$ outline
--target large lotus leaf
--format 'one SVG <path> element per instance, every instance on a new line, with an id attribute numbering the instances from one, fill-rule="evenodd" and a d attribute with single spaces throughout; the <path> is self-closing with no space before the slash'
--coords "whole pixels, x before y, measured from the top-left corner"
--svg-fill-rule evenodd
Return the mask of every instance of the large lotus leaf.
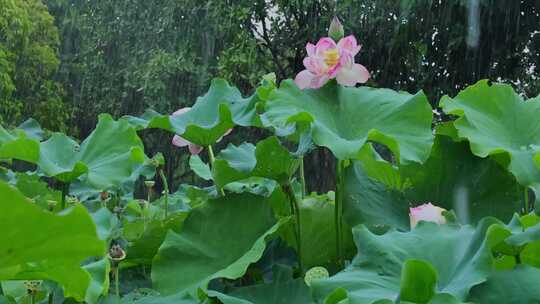
<path id="1" fill-rule="evenodd" d="M 97 231 L 99 238 L 109 243 L 114 238 L 118 237 L 120 228 L 120 223 L 116 215 L 109 211 L 109 209 L 103 207 L 91 214 L 93 220 L 96 225 Z"/>
<path id="2" fill-rule="evenodd" d="M 215 199 L 211 199 L 193 209 L 185 221 L 180 233 L 169 231 L 152 264 L 152 280 L 156 289 L 166 295 L 182 292 L 188 292 L 195 295 L 198 288 L 205 290 L 210 280 L 217 278 L 237 279 L 243 275 L 250 264 L 256 262 L 262 255 L 266 245 L 266 240 L 274 234 L 282 224 L 288 222 L 289 218 L 276 221 L 268 198 L 246 194 L 233 194 Z"/>
<path id="3" fill-rule="evenodd" d="M 221 151 L 213 165 L 212 171 L 214 181 L 218 187 L 222 187 L 232 182 L 245 179 L 251 177 L 261 177 L 275 180 L 279 183 L 283 184 L 288 182 L 300 164 L 298 159 L 284 147 L 280 143 L 278 137 L 269 137 L 257 143 L 257 146 L 247 143 L 238 146 L 230 145 L 225 149 Z"/>
<path id="4" fill-rule="evenodd" d="M 502 84 L 489 84 L 487 80 L 482 80 L 460 92 L 456 97 L 452 98 L 446 96 L 442 98 L 440 105 L 446 113 L 458 116 L 458 119 L 453 123 L 460 137 L 465 138 L 470 142 L 471 149 L 474 154 L 483 157 L 502 154 L 506 155 L 508 170 L 515 175 L 520 184 L 534 189 L 540 199 L 540 168 L 536 166 L 533 157 L 540 152 L 540 124 L 540 97 L 526 101 L 514 91 L 510 85 Z"/>
<path id="5" fill-rule="evenodd" d="M 302 124 L 311 123 L 313 140 L 317 145 L 328 147 L 338 159 L 355 159 L 361 149 L 368 140 L 379 142 L 387 146 L 401 162 L 423 162 L 428 156 L 433 139 L 431 130 L 432 116 L 432 110 L 424 93 L 420 92 L 414 95 L 403 92 L 398 92 L 387 89 L 378 89 L 366 87 L 354 88 L 343 87 L 332 82 L 317 90 L 300 90 L 290 79 L 282 82 L 280 88 L 272 92 L 270 98 L 267 102 L 265 116 L 273 126 L 279 129 L 285 129 L 291 124 Z"/>
<path id="6" fill-rule="evenodd" d="M 317 266 L 324 266 L 330 269 L 336 268 L 335 261 L 337 261 L 336 248 L 336 236 L 334 218 L 334 201 L 326 195 L 316 196 L 312 195 L 305 198 L 299 202 L 299 206 L 301 221 L 301 227 L 302 257 L 303 267 L 306 269 Z M 343 237 L 347 257 L 352 257 L 355 253 L 355 247 L 352 239 L 351 228 L 344 224 Z M 286 240 L 291 244 L 295 246 L 296 242 L 294 233 L 288 233 Z"/>
<path id="7" fill-rule="evenodd" d="M 490 240 L 494 253 L 498 256 L 505 255 L 504 261 L 509 262 L 504 269 L 512 268 L 518 262 L 515 257 L 519 257 L 519 262 L 535 266 L 540 265 L 540 233 L 540 217 L 532 213 L 521 217 L 515 215 L 509 225 L 495 225 L 490 228 Z"/>
<path id="8" fill-rule="evenodd" d="M 311 286 L 316 298 L 321 300 L 338 288 L 343 288 L 347 290 L 350 304 L 369 304 L 384 300 L 393 302 L 400 295 L 400 291 L 406 290 L 410 297 L 410 287 L 419 288 L 418 282 L 406 283 L 411 278 L 407 273 L 403 273 L 404 269 L 414 274 L 412 279 L 424 281 L 426 290 L 433 287 L 433 274 L 437 274 L 436 285 L 432 294 L 448 294 L 463 302 L 471 288 L 485 281 L 492 269 L 492 256 L 491 251 L 486 241 L 486 231 L 491 224 L 499 222 L 491 218 L 487 218 L 479 223 L 476 229 L 469 226 L 445 225 L 440 226 L 434 223 L 422 222 L 413 230 L 405 233 L 393 230 L 383 235 L 372 234 L 363 224 L 352 229 L 359 253 L 345 270 L 328 279 L 314 281 Z M 404 268 L 406 261 L 417 260 L 422 261 L 423 265 L 419 266 L 409 265 Z"/>
<path id="9" fill-rule="evenodd" d="M 189 165 L 192 171 L 198 176 L 205 180 L 211 180 L 212 178 L 212 173 L 209 165 L 203 162 L 199 155 L 192 155 L 189 160 Z"/>
<path id="10" fill-rule="evenodd" d="M 105 252 L 105 243 L 99 239 L 92 219 L 84 207 L 79 204 L 63 214 L 57 215 L 48 212 L 33 204 L 20 193 L 4 183 L 0 181 L 0 230 L 4 232 L 0 234 L 0 280 L 21 280 L 44 279 L 56 281 L 64 287 L 66 296 L 72 296 L 79 300 L 83 299 L 91 281 L 90 274 L 79 265 L 86 259 L 93 256 L 103 256 Z"/>
<path id="11" fill-rule="evenodd" d="M 38 141 L 42 141 L 46 136 L 46 132 L 42 129 L 39 123 L 34 119 L 30 118 L 25 121 L 18 126 L 17 129 L 23 130 L 29 138 L 34 139 Z"/>
<path id="12" fill-rule="evenodd" d="M 89 273 L 91 277 L 91 281 L 86 293 L 85 298 L 85 302 L 89 304 L 97 303 L 101 296 L 107 293 L 110 283 L 109 277 L 110 271 L 110 262 L 107 257 L 105 258 L 89 264 L 82 267 Z"/>
<path id="13" fill-rule="evenodd" d="M 130 301 L 126 301 L 121 303 L 138 304 L 200 304 L 201 302 L 194 299 L 190 296 L 185 294 L 175 294 L 175 295 L 159 297 L 160 296 L 151 296 L 142 298 L 132 302 Z"/>
<path id="14" fill-rule="evenodd" d="M 61 192 L 56 190 L 50 189 L 45 181 L 43 181 L 36 175 L 30 175 L 22 173 L 17 173 L 16 178 L 15 185 L 18 190 L 28 198 L 32 199 L 35 203 L 45 209 L 49 209 L 49 202 L 53 201 L 56 202 L 58 207 L 60 207 L 61 196 L 62 196 Z"/>
<path id="15" fill-rule="evenodd" d="M 540 259 L 540 251 L 535 251 L 540 241 L 540 224 L 528 222 L 529 215 L 521 217 L 516 214 L 507 226 L 501 222 L 493 224 L 489 227 L 486 233 L 486 241 L 495 258 L 494 265 L 494 269 L 513 269 L 519 263 L 529 264 L 534 266 L 536 260 Z M 530 217 L 537 217 L 531 213 Z"/>
<path id="16" fill-rule="evenodd" d="M 100 304 L 201 304 L 202 302 L 195 299 L 189 295 L 184 293 L 180 293 L 168 296 L 160 296 L 156 291 L 152 290 L 144 290 L 151 294 L 142 294 L 136 291 L 126 295 L 121 298 L 114 296 L 110 295 L 106 298 L 101 301 Z"/>
<path id="17" fill-rule="evenodd" d="M 138 117 L 128 115 L 121 118 L 126 120 L 134 127 L 138 130 L 148 129 L 152 129 L 154 128 L 167 130 L 173 132 L 173 130 L 168 115 L 164 115 L 157 112 L 151 109 L 147 109 L 142 115 Z"/>
<path id="18" fill-rule="evenodd" d="M 166 219 L 155 219 L 149 220 L 141 235 L 136 239 L 131 241 L 127 253 L 125 262 L 129 262 L 141 264 L 146 264 L 150 265 L 159 248 L 163 242 L 166 236 L 168 231 L 180 232 L 184 221 L 187 216 L 188 212 L 179 212 L 168 216 Z M 144 220 L 138 220 L 138 222 L 144 222 Z"/>
<path id="19" fill-rule="evenodd" d="M 174 115 L 168 116 L 160 114 L 152 110 L 148 110 L 140 117 L 135 117 L 129 116 L 123 117 L 139 129 L 154 128 L 159 128 L 174 132 L 180 135 L 184 138 L 199 145 L 204 146 L 212 145 L 230 129 L 236 125 L 241 126 L 256 126 L 261 124 L 256 113 L 257 103 L 261 101 L 256 93 L 248 98 L 243 98 L 239 90 L 235 87 L 231 86 L 223 79 L 213 79 L 209 90 L 205 95 L 198 98 L 190 111 L 184 114 L 175 116 Z"/>
<path id="20" fill-rule="evenodd" d="M 264 283 L 236 288 L 226 294 L 221 293 L 214 291 L 208 291 L 208 296 L 217 298 L 224 304 L 286 304 L 297 303 L 308 304 L 313 303 L 309 289 L 302 278 L 292 279 L 292 270 L 287 273 L 279 270 L 274 272 L 274 281 L 268 283 Z M 279 269 L 284 267 L 274 267 Z"/>
<path id="21" fill-rule="evenodd" d="M 471 154 L 466 142 L 454 142 L 447 136 L 437 136 L 430 156 L 424 164 L 415 164 L 395 166 L 380 158 L 376 151 L 367 145 L 359 156 L 360 160 L 347 169 L 345 175 L 345 219 L 353 226 L 359 224 L 375 225 L 384 224 L 403 230 L 409 229 L 409 207 L 429 202 L 449 210 L 453 209 L 457 214 L 458 220 L 463 223 L 476 222 L 485 216 L 491 215 L 506 221 L 510 220 L 515 212 L 520 210 L 522 194 L 514 177 L 494 160 L 480 158 Z"/>
<path id="22" fill-rule="evenodd" d="M 0 160 L 5 159 L 17 159 L 26 161 L 34 163 L 38 161 L 39 157 L 39 141 L 35 139 L 30 137 L 22 130 L 14 130 L 10 132 L 6 130 L 0 125 Z"/>
<path id="23" fill-rule="evenodd" d="M 118 187 L 135 172 L 138 166 L 143 165 L 146 159 L 143 145 L 134 128 L 124 120 L 114 121 L 108 114 L 99 116 L 99 121 L 95 129 L 88 138 L 84 140 L 80 146 L 72 139 L 61 133 L 56 133 L 48 140 L 41 144 L 40 157 L 38 165 L 43 172 L 47 175 L 69 183 L 80 177 L 87 184 L 99 190 L 103 190 L 113 187 Z"/>
<path id="24" fill-rule="evenodd" d="M 16 302 L 13 298 L 6 296 L 2 296 L 4 295 L 0 296 L 0 304 L 16 304 Z"/>
<path id="25" fill-rule="evenodd" d="M 527 304 L 540 303 L 540 288 L 538 288 L 538 282 L 540 282 L 540 269 L 524 265 L 520 265 L 512 270 L 497 271 L 490 275 L 487 281 L 480 285 L 476 286 L 471 290 L 471 294 L 468 300 L 477 303 L 519 304 Z"/>

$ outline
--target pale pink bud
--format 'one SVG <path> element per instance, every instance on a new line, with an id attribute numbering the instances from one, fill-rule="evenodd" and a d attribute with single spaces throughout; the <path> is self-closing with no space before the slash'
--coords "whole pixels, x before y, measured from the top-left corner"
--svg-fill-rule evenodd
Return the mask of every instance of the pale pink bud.
<path id="1" fill-rule="evenodd" d="M 427 203 L 410 209 L 410 222 L 411 228 L 415 228 L 419 221 L 425 221 L 434 222 L 438 224 L 445 224 L 447 219 L 443 216 L 443 212 L 446 211 L 444 208 L 441 208 L 430 203 Z"/>

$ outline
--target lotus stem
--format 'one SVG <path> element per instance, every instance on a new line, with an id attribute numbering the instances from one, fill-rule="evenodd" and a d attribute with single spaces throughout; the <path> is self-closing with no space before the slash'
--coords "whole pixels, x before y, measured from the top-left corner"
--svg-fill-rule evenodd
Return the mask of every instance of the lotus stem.
<path id="1" fill-rule="evenodd" d="M 336 165 L 336 186 L 335 201 L 334 216 L 336 236 L 336 255 L 338 259 L 338 266 L 343 268 L 344 266 L 342 234 L 342 211 L 343 181 L 342 173 L 343 169 L 343 160 L 337 160 Z"/>
<path id="2" fill-rule="evenodd" d="M 300 160 L 300 179 L 302 187 L 302 196 L 305 197 L 306 195 L 306 184 L 305 180 L 304 163 L 304 159 L 303 156 Z"/>
<path id="3" fill-rule="evenodd" d="M 210 168 L 213 169 L 214 167 L 215 157 L 212 146 L 210 145 L 207 146 L 209 159 L 210 164 Z M 221 195 L 221 196 L 225 196 L 224 190 L 216 185 L 216 187 Z"/>
<path id="4" fill-rule="evenodd" d="M 69 183 L 62 183 L 62 187 L 61 208 L 63 211 L 66 207 L 66 198 L 69 193 Z"/>
<path id="5" fill-rule="evenodd" d="M 159 170 L 160 177 L 161 177 L 164 189 L 164 194 L 165 208 L 164 206 L 165 214 L 165 220 L 168 216 L 168 199 L 169 191 L 168 182 L 166 177 L 162 169 Z"/>
<path id="6" fill-rule="evenodd" d="M 120 297 L 120 294 L 119 289 L 120 291 L 119 284 L 119 265 L 117 264 L 115 268 L 114 277 L 115 275 L 115 293 L 118 298 Z"/>
<path id="7" fill-rule="evenodd" d="M 525 215 L 529 213 L 529 194 L 528 187 L 525 187 L 524 190 L 524 213 Z"/>
<path id="8" fill-rule="evenodd" d="M 282 187 L 289 198 L 289 200 L 291 207 L 291 212 L 295 217 L 295 234 L 297 245 L 297 249 L 299 268 L 301 274 L 303 275 L 304 273 L 302 258 L 302 250 L 301 227 L 301 218 L 299 204 L 295 194 L 292 187 L 290 183 L 288 183 Z"/>
<path id="9" fill-rule="evenodd" d="M 215 160 L 215 157 L 212 146 L 210 144 L 207 148 L 208 149 L 208 153 L 210 165 L 212 168 Z"/>

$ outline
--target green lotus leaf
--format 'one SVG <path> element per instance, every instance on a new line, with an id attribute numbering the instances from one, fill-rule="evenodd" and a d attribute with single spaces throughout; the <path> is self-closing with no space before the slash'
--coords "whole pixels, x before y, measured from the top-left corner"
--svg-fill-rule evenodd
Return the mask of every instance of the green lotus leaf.
<path id="1" fill-rule="evenodd" d="M 315 144 L 329 148 L 338 159 L 355 159 L 361 149 L 368 140 L 379 142 L 387 146 L 401 163 L 422 162 L 428 157 L 433 140 L 431 128 L 432 118 L 432 110 L 424 93 L 420 92 L 414 95 L 403 92 L 398 92 L 387 89 L 378 89 L 366 87 L 352 88 L 343 87 L 332 82 L 317 90 L 300 90 L 290 79 L 282 82 L 280 88 L 272 92 L 270 98 L 266 104 L 266 111 L 264 115 L 271 125 L 280 130 L 293 129 L 291 125 L 301 126 L 311 123 L 313 140 Z"/>
<path id="2" fill-rule="evenodd" d="M 286 273 L 279 273 L 283 267 L 274 267 L 274 280 L 269 283 L 264 283 L 236 288 L 225 294 L 210 290 L 207 295 L 218 299 L 224 304 L 285 304 L 298 303 L 307 304 L 314 303 L 311 298 L 309 289 L 301 278 L 292 279 L 292 269 Z"/>
<path id="3" fill-rule="evenodd" d="M 157 112 L 151 109 L 147 109 L 141 116 L 137 117 L 128 115 L 121 118 L 126 120 L 134 127 L 138 130 L 151 129 L 155 128 L 167 130 L 173 132 L 173 129 L 170 122 L 168 115 L 164 115 Z"/>
<path id="4" fill-rule="evenodd" d="M 279 186 L 275 180 L 265 178 L 257 177 L 251 177 L 240 181 L 228 183 L 224 188 L 224 189 L 230 192 L 239 193 L 249 192 L 250 193 L 267 197 L 271 196 L 274 192 Z"/>
<path id="5" fill-rule="evenodd" d="M 58 208 L 53 209 L 56 211 L 60 210 L 59 209 L 62 196 L 61 192 L 56 190 L 50 189 L 45 181 L 43 181 L 36 175 L 30 175 L 22 173 L 18 173 L 16 176 L 16 180 L 15 185 L 18 190 L 28 198 L 32 199 L 36 204 L 40 206 L 44 209 L 49 209 L 49 202 L 55 201 Z"/>
<path id="6" fill-rule="evenodd" d="M 105 255 L 105 243 L 97 237 L 96 227 L 86 209 L 82 205 L 77 205 L 61 215 L 56 215 L 46 211 L 32 203 L 19 192 L 0 181 L 0 230 L 10 233 L 0 233 L 0 244 L 2 244 L 0 252 L 0 280 L 50 280 L 55 281 L 62 285 L 66 296 L 71 296 L 78 300 L 83 300 L 91 282 L 91 275 L 79 265 L 89 257 Z"/>
<path id="7" fill-rule="evenodd" d="M 489 277 L 487 281 L 480 285 L 476 286 L 472 289 L 468 300 L 474 303 L 496 303 L 500 304 L 535 303 L 540 303 L 540 289 L 537 282 L 540 282 L 540 269 L 525 265 L 518 265 L 515 269 L 509 270 L 496 271 Z"/>
<path id="8" fill-rule="evenodd" d="M 295 172 L 300 163 L 298 159 L 284 147 L 280 143 L 279 139 L 273 136 L 265 139 L 257 143 L 257 147 L 246 142 L 238 147 L 231 144 L 218 155 L 214 163 L 212 170 L 214 181 L 218 187 L 223 187 L 229 183 L 253 177 L 261 177 L 275 180 L 281 184 L 287 183 Z"/>
<path id="9" fill-rule="evenodd" d="M 499 222 L 491 218 L 486 218 L 479 223 L 476 229 L 470 226 L 442 225 L 423 221 L 413 230 L 405 233 L 393 230 L 383 235 L 375 235 L 362 225 L 353 228 L 354 239 L 359 253 L 345 270 L 326 280 L 319 280 L 312 283 L 312 290 L 317 300 L 321 301 L 339 287 L 348 290 L 349 304 L 391 303 L 399 297 L 404 301 L 417 301 L 414 303 L 427 303 L 433 294 L 448 294 L 460 301 L 465 300 L 471 288 L 485 281 L 492 270 L 493 258 L 489 247 L 486 242 L 486 231 L 490 225 Z M 411 260 L 421 261 L 411 265 Z"/>
<path id="10" fill-rule="evenodd" d="M 137 220 L 138 224 L 142 222 L 143 230 L 136 240 L 130 240 L 130 246 L 128 247 L 127 254 L 125 261 L 127 263 L 132 262 L 130 263 L 145 264 L 150 265 L 159 248 L 165 239 L 168 231 L 180 232 L 188 212 L 179 212 L 168 216 L 166 219 L 155 219 L 149 220 L 146 224 L 146 229 L 144 229 L 144 220 Z"/>
<path id="11" fill-rule="evenodd" d="M 487 231 L 487 242 L 495 258 L 494 265 L 496 269 L 513 269 L 517 264 L 522 263 L 532 265 L 536 265 L 536 261 L 540 258 L 540 251 L 534 251 L 540 245 L 540 225 L 528 226 L 527 220 L 521 222 L 521 218 L 516 214 L 507 226 L 502 223 L 492 224 Z"/>
<path id="12" fill-rule="evenodd" d="M 206 290 L 210 280 L 218 278 L 236 279 L 243 275 L 249 265 L 260 259 L 266 246 L 266 241 L 283 225 L 288 222 L 290 218 L 284 218 L 278 221 L 274 217 L 272 209 L 268 198 L 246 194 L 233 194 L 215 199 L 210 199 L 194 208 L 188 216 L 180 233 L 169 231 L 152 264 L 152 280 L 155 288 L 163 294 L 168 295 L 181 292 L 188 292 L 195 297 L 198 289 Z"/>
<path id="13" fill-rule="evenodd" d="M 161 297 L 159 296 L 151 296 L 142 298 L 135 301 L 126 301 L 122 303 L 137 304 L 200 304 L 201 302 L 194 299 L 190 296 L 185 294 L 174 294 L 176 295 L 166 296 Z"/>
<path id="14" fill-rule="evenodd" d="M 460 92 L 456 97 L 452 98 L 446 96 L 441 99 L 440 105 L 446 113 L 458 116 L 454 123 L 459 136 L 466 139 L 470 142 L 471 150 L 474 154 L 481 157 L 496 156 L 515 176 L 519 183 L 525 186 L 530 187 L 535 191 L 537 198 L 540 198 L 540 169 L 535 163 L 534 158 L 540 151 L 540 122 L 538 118 L 540 114 L 540 97 L 526 101 L 514 91 L 510 85 L 502 84 L 489 84 L 487 80 L 482 80 Z"/>
<path id="15" fill-rule="evenodd" d="M 5 159 L 17 159 L 33 163 L 37 162 L 39 158 L 39 141 L 30 137 L 22 130 L 17 129 L 10 132 L 6 130 L 0 125 L 0 160 Z"/>
<path id="16" fill-rule="evenodd" d="M 109 289 L 110 282 L 109 278 L 110 270 L 111 266 L 108 258 L 105 258 L 89 264 L 82 267 L 91 275 L 91 281 L 86 293 L 85 298 L 85 302 L 89 304 L 94 304 L 98 303 L 101 296 L 106 294 Z"/>
<path id="17" fill-rule="evenodd" d="M 39 123 L 34 119 L 30 118 L 25 121 L 18 126 L 17 129 L 23 130 L 26 134 L 28 138 L 34 139 L 38 141 L 42 141 L 46 136 L 46 132 L 42 129 Z"/>
<path id="18" fill-rule="evenodd" d="M 195 174 L 205 180 L 210 180 L 212 179 L 212 175 L 211 170 L 208 164 L 204 163 L 198 155 L 192 155 L 191 157 L 190 155 L 189 163 L 191 170 L 195 172 Z"/>
<path id="19" fill-rule="evenodd" d="M 97 231 L 99 238 L 109 243 L 112 239 L 117 237 L 120 227 L 120 223 L 117 217 L 106 208 L 103 207 L 91 214 L 93 220 L 96 225 Z"/>
<path id="20" fill-rule="evenodd" d="M 334 269 L 337 260 L 335 240 L 336 236 L 334 218 L 334 201 L 326 195 L 315 196 L 311 195 L 299 201 L 299 207 L 301 218 L 302 261 L 305 269 L 317 266 L 324 266 L 330 269 Z M 344 222 L 343 237 L 346 255 L 351 258 L 355 253 L 355 250 L 350 227 Z M 289 233 L 287 240 L 290 244 L 295 245 L 296 241 L 293 233 Z"/>
<path id="21" fill-rule="evenodd" d="M 449 137 L 440 135 L 435 137 L 435 142 L 430 156 L 424 164 L 415 164 L 396 166 L 382 159 L 376 151 L 369 145 L 361 151 L 360 160 L 346 170 L 345 175 L 344 215 L 350 225 L 365 224 L 370 226 L 383 224 L 403 230 L 409 229 L 409 207 L 429 202 L 455 212 L 459 221 L 463 223 L 475 223 L 485 216 L 494 216 L 504 221 L 509 221 L 515 212 L 520 210 L 523 198 L 514 177 L 495 161 L 490 159 L 485 159 L 472 155 L 466 142 L 453 142 Z"/>
<path id="22" fill-rule="evenodd" d="M 437 271 L 431 264 L 422 260 L 408 259 L 403 264 L 401 275 L 400 298 L 401 301 L 409 301 L 415 303 L 427 303 L 434 297 L 437 283 Z"/>
<path id="23" fill-rule="evenodd" d="M 257 93 L 247 98 L 243 98 L 239 90 L 235 87 L 231 86 L 223 79 L 213 79 L 209 89 L 205 95 L 198 98 L 189 112 L 181 115 L 173 116 L 175 115 L 168 116 L 160 114 L 152 110 L 147 110 L 141 117 L 125 116 L 124 118 L 132 124 L 138 129 L 154 128 L 158 128 L 170 131 L 180 135 L 184 138 L 198 145 L 205 146 L 212 145 L 227 132 L 228 129 L 232 128 L 236 125 L 241 126 L 257 126 L 261 125 L 259 118 L 256 114 L 257 105 L 261 100 Z"/>
<path id="24" fill-rule="evenodd" d="M 147 158 L 144 154 L 144 147 L 134 128 L 124 120 L 115 121 L 108 115 L 103 114 L 99 116 L 99 121 L 94 131 L 84 140 L 80 146 L 72 139 L 61 133 L 55 133 L 46 141 L 41 144 L 40 157 L 38 163 L 39 168 L 48 176 L 54 177 L 63 182 L 69 183 L 80 177 L 84 183 L 98 190 L 103 190 L 114 187 L 120 187 L 125 180 L 130 178 L 140 165 L 144 164 Z"/>
<path id="25" fill-rule="evenodd" d="M 514 246 L 522 246 L 529 243 L 540 240 L 540 225 L 536 225 L 536 226 L 526 229 L 522 232 L 514 234 L 507 239 L 506 238 L 506 243 L 507 243 Z"/>
<path id="26" fill-rule="evenodd" d="M 441 294 L 437 294 L 430 300 L 429 304 L 473 304 L 468 302 L 466 303 L 465 303 L 457 299 L 453 296 L 449 294 L 443 293 L 439 293 Z"/>
<path id="27" fill-rule="evenodd" d="M 347 304 L 349 303 L 348 298 L 348 293 L 346 289 L 342 288 L 337 288 L 326 297 L 323 303 L 326 304 Z"/>
<path id="28" fill-rule="evenodd" d="M 175 116 L 170 117 L 171 124 L 175 132 L 184 138 L 192 142 L 202 146 L 206 146 L 214 144 L 218 139 L 224 135 L 226 131 L 236 125 L 243 126 L 249 126 L 258 125 L 258 117 L 256 114 L 256 105 L 259 100 L 256 94 L 244 99 L 239 90 L 235 87 L 230 86 L 224 79 L 213 79 L 208 92 L 203 96 L 198 98 L 189 112 L 183 115 Z"/>
<path id="29" fill-rule="evenodd" d="M 16 300 L 14 303 L 27 302 L 30 300 L 28 294 L 27 289 L 25 285 L 25 281 L 0 281 L 0 286 L 2 289 L 3 296 L 7 296 Z M 37 289 L 40 292 L 44 289 L 41 283 Z"/>
<path id="30" fill-rule="evenodd" d="M 184 293 L 180 293 L 168 296 L 161 296 L 157 291 L 145 289 L 145 293 L 133 292 L 124 296 L 120 298 L 110 295 L 106 298 L 101 301 L 100 304 L 201 304 L 202 302 L 195 299 L 189 295 Z"/>
<path id="31" fill-rule="evenodd" d="M 18 303 L 14 300 L 16 299 L 10 298 L 12 297 L 2 295 L 1 297 L 0 295 L 0 304 L 15 304 Z"/>

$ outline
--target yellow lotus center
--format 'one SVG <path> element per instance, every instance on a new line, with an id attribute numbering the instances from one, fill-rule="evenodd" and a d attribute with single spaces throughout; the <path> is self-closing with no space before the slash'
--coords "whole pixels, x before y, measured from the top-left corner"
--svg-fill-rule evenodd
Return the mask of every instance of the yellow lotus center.
<path id="1" fill-rule="evenodd" d="M 338 64 L 340 56 L 339 55 L 338 49 L 332 49 L 324 52 L 324 62 L 325 62 L 327 66 L 332 67 Z"/>

